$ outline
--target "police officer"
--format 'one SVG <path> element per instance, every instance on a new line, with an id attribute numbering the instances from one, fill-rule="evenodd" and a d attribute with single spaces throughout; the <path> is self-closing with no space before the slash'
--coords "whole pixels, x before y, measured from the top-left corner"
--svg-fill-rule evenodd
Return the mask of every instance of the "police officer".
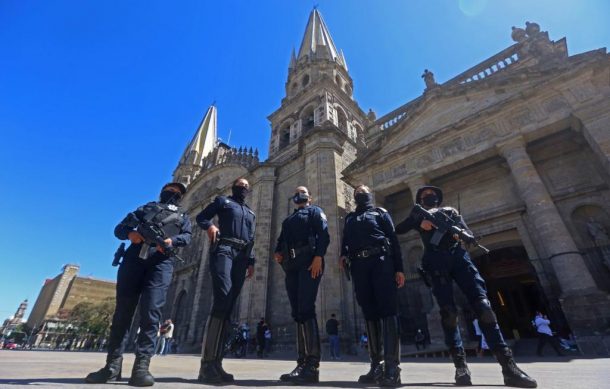
<path id="1" fill-rule="evenodd" d="M 458 235 L 445 234 L 437 245 L 431 242 L 436 226 L 430 221 L 424 219 L 413 211 L 405 220 L 396 226 L 396 233 L 403 234 L 414 228 L 419 232 L 424 246 L 424 254 L 422 260 L 422 266 L 432 287 L 432 291 L 440 308 L 442 326 L 445 336 L 445 343 L 449 348 L 456 368 L 455 379 L 457 385 L 471 385 L 471 376 L 465 360 L 465 354 L 457 321 L 458 317 L 453 295 L 453 280 L 459 286 L 473 308 L 484 336 L 491 349 L 501 366 L 505 385 L 518 387 L 535 388 L 538 384 L 517 366 L 510 350 L 504 340 L 488 298 L 485 282 L 471 260 Z M 433 186 L 424 186 L 416 192 L 416 202 L 431 212 L 441 212 L 457 222 L 459 227 L 465 229 L 471 237 L 472 234 L 457 211 L 450 207 L 441 207 L 443 196 L 441 189 Z"/>
<path id="2" fill-rule="evenodd" d="M 114 235 L 121 240 L 129 239 L 131 244 L 125 253 L 117 274 L 116 297 L 116 306 L 109 339 L 106 365 L 98 371 L 90 374 L 84 379 L 88 383 L 103 383 L 120 379 L 122 367 L 122 355 L 136 308 L 139 302 L 140 330 L 137 338 L 136 357 L 129 385 L 136 386 L 152 386 L 155 380 L 149 371 L 150 359 L 154 353 L 155 341 L 161 316 L 161 308 L 165 305 L 167 291 L 172 277 L 173 267 L 173 260 L 165 254 L 162 247 L 153 245 L 142 254 L 144 238 L 137 230 L 137 221 L 145 219 L 160 224 L 166 237 L 165 246 L 181 247 L 191 243 L 191 222 L 182 208 L 178 206 L 180 199 L 186 192 L 185 186 L 179 183 L 168 183 L 162 189 L 159 202 L 152 202 L 140 207 L 115 227 Z"/>
<path id="3" fill-rule="evenodd" d="M 231 196 L 219 196 L 202 211 L 196 218 L 197 224 L 206 231 L 210 242 L 209 264 L 213 288 L 213 305 L 206 324 L 203 341 L 201 365 L 198 380 L 203 383 L 216 384 L 235 381 L 233 375 L 226 372 L 222 367 L 223 351 L 223 345 L 229 329 L 229 318 L 246 277 L 250 278 L 253 274 L 255 261 L 252 249 L 254 243 L 255 225 L 255 214 L 244 201 L 250 189 L 248 181 L 243 178 L 238 178 L 233 183 Z M 218 228 L 211 222 L 216 215 L 218 219 Z"/>
<path id="4" fill-rule="evenodd" d="M 296 189 L 292 200 L 296 206 L 294 212 L 283 221 L 281 231 L 274 254 L 274 259 L 281 264 L 285 272 L 285 284 L 291 307 L 291 314 L 297 325 L 297 367 L 290 373 L 284 374 L 280 377 L 281 381 L 296 383 L 319 383 L 320 341 L 315 305 L 318 290 L 324 266 L 323 259 L 330 241 L 328 232 L 327 219 L 322 209 L 311 204 L 312 199 L 307 188 L 299 185 Z"/>
<path id="5" fill-rule="evenodd" d="M 358 382 L 368 384 L 377 382 L 380 386 L 398 386 L 401 382 L 399 365 L 400 361 L 400 341 L 397 314 L 397 289 L 404 286 L 405 279 L 401 253 L 391 217 L 385 209 L 374 206 L 370 188 L 363 184 L 355 188 L 354 195 L 356 206 L 355 211 L 348 214 L 345 219 L 341 249 L 340 267 L 344 268 L 346 263 L 350 263 L 351 271 L 357 300 L 364 314 L 369 341 L 368 345 L 371 362 L 370 371 L 359 378 Z M 381 347 L 381 338 L 383 334 L 383 357 Z M 383 369 L 380 363 L 384 360 Z"/>

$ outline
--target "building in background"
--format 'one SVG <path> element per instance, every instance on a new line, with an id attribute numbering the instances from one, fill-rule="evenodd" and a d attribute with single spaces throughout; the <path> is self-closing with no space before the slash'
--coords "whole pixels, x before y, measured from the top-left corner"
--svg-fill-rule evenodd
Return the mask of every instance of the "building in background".
<path id="1" fill-rule="evenodd" d="M 52 279 L 46 279 L 27 321 L 27 327 L 36 331 L 36 338 L 30 341 L 35 347 L 42 343 L 53 344 L 65 331 L 63 324 L 69 316 L 72 309 L 78 304 L 84 302 L 96 304 L 110 298 L 114 298 L 116 291 L 116 282 L 78 276 L 79 266 L 68 264 L 63 267 L 61 273 Z"/>
<path id="2" fill-rule="evenodd" d="M 446 203 L 460 208 L 476 234 L 492 251 L 488 256 L 473 250 L 474 259 L 488 282 L 490 297 L 505 335 L 516 339 L 535 335 L 529 323 L 536 309 L 546 311 L 560 331 L 575 333 L 585 354 L 608 353 L 601 336 L 609 331 L 610 309 L 610 206 L 610 57 L 604 48 L 569 56 L 565 37 L 555 42 L 534 22 L 512 30 L 513 44 L 450 80 L 439 84 L 428 69 L 424 73 L 425 88 L 421 95 L 379 118 L 370 110 L 365 114 L 353 97 L 354 87 L 343 52 L 338 50 L 318 10 L 312 10 L 300 48 L 291 55 L 284 95 L 279 108 L 268 117 L 271 125 L 268 160 L 259 162 L 258 152 L 247 146 L 236 148 L 217 141 L 217 108 L 211 106 L 174 172 L 174 179 L 189 186 L 182 204 L 193 218 L 216 196 L 230 193 L 231 183 L 238 177 L 248 178 L 253 191 L 246 201 L 257 214 L 255 253 L 257 260 L 255 278 L 246 281 L 235 309 L 233 321 L 253 324 L 262 316 L 273 325 L 275 342 L 294 342 L 293 327 L 281 267 L 270 260 L 283 219 L 292 212 L 291 195 L 297 185 L 305 185 L 327 215 L 331 240 L 318 296 L 318 320 L 324 322 L 334 313 L 342 324 L 345 343 L 356 344 L 364 326 L 351 286 L 336 267 L 344 216 L 353 209 L 353 186 L 363 183 L 372 186 L 377 204 L 388 209 L 397 223 L 404 219 L 413 205 L 413 194 L 420 185 L 435 184 L 444 188 Z M 208 240 L 203 230 L 195 229 L 192 243 L 181 252 L 186 262 L 176 264 L 164 317 L 175 321 L 175 337 L 184 351 L 200 348 L 212 294 L 208 262 Z M 419 327 L 425 330 L 433 344 L 442 345 L 439 310 L 415 269 L 423 252 L 417 233 L 401 237 L 407 272 L 407 286 L 400 291 L 400 311 L 403 339 L 409 341 Z M 471 312 L 464 298 L 460 302 L 461 324 L 468 335 Z"/>
<path id="3" fill-rule="evenodd" d="M 5 338 L 11 337 L 11 335 L 14 331 L 19 329 L 22 324 L 25 324 L 25 320 L 24 316 L 27 309 L 28 301 L 26 298 L 19 306 L 15 314 L 5 320 L 3 324 L 0 328 L 0 339 Z"/>

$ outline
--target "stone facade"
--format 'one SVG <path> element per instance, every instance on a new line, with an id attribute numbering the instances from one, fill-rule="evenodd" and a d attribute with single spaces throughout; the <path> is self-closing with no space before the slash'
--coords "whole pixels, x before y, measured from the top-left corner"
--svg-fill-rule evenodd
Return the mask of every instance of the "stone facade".
<path id="1" fill-rule="evenodd" d="M 343 326 L 343 336 L 353 344 L 364 328 L 351 286 L 336 268 L 344 215 L 352 209 L 352 186 L 364 182 L 372 187 L 378 204 L 388 209 L 397 223 L 409 214 L 415 190 L 426 182 L 443 187 L 447 204 L 458 206 L 473 230 L 492 251 L 486 256 L 474 249 L 472 255 L 490 284 L 490 297 L 506 335 L 517 338 L 531 335 L 528 325 L 533 309 L 545 309 L 559 328 L 571 328 L 587 353 L 604 353 L 596 337 L 608 331 L 610 316 L 610 252 L 607 232 L 610 225 L 610 58 L 604 49 L 568 56 L 566 40 L 553 41 L 533 22 L 524 29 L 512 28 L 515 44 L 445 83 L 437 83 L 429 70 L 425 73 L 426 87 L 422 95 L 378 119 L 372 111 L 366 115 L 352 98 L 353 86 L 343 53 L 338 52 L 318 11 L 312 12 L 298 56 L 293 52 L 286 84 L 286 95 L 279 109 L 270 115 L 271 135 L 268 160 L 259 163 L 257 152 L 244 149 L 236 150 L 220 143 L 200 164 L 179 164 L 174 178 L 190 185 L 183 202 L 192 218 L 217 195 L 229 193 L 233 179 L 245 176 L 254 189 L 247 201 L 257 214 L 255 253 L 258 260 L 254 279 L 246 281 L 233 316 L 236 321 L 254 324 L 263 315 L 271 324 L 276 342 L 293 342 L 293 330 L 282 270 L 271 258 L 282 220 L 293 210 L 289 198 L 296 186 L 305 184 L 328 217 L 331 240 L 317 305 L 321 324 L 334 312 Z M 176 337 L 183 350 L 200 348 L 204 323 L 211 306 L 211 288 L 207 258 L 208 244 L 206 234 L 196 227 L 193 242 L 182 254 L 188 263 L 177 265 L 165 310 L 176 324 Z M 412 233 L 399 238 L 406 262 L 407 286 L 400 291 L 399 301 L 404 341 L 408 341 L 418 327 L 427 330 L 433 343 L 441 343 L 438 308 L 415 270 L 423 252 L 417 234 Z M 463 328 L 468 335 L 471 312 L 459 295 Z M 218 155 L 229 152 L 233 157 L 219 160 Z"/>

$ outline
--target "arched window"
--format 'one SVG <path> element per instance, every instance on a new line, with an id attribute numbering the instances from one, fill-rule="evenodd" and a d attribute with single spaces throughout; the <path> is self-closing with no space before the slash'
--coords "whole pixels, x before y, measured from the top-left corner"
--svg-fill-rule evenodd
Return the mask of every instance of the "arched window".
<path id="1" fill-rule="evenodd" d="M 347 131 L 347 118 L 344 112 L 341 108 L 337 107 L 336 109 L 337 113 L 337 124 L 340 130 Z"/>
<path id="2" fill-rule="evenodd" d="M 282 148 L 287 146 L 290 142 L 290 124 L 285 124 L 280 131 L 279 136 L 279 147 Z"/>
<path id="3" fill-rule="evenodd" d="M 336 75 L 335 80 L 336 84 L 340 87 L 342 87 L 342 81 L 340 76 L 338 75 Z"/>
<path id="4" fill-rule="evenodd" d="M 302 87 L 308 86 L 307 85 L 309 84 L 310 79 L 309 74 L 308 76 L 307 74 L 302 77 L 302 83 L 301 81 Z"/>
<path id="5" fill-rule="evenodd" d="M 305 132 L 312 129 L 313 128 L 315 123 L 314 118 L 314 107 L 312 106 L 308 106 L 310 107 L 305 108 L 302 113 L 301 115 L 302 125 L 303 132 Z"/>

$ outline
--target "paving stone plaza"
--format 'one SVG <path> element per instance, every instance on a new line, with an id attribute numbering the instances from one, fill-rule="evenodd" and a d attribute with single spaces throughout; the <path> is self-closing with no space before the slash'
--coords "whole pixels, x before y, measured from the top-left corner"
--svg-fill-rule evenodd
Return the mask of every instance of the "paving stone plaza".
<path id="1" fill-rule="evenodd" d="M 88 372 L 99 369 L 105 358 L 104 353 L 86 352 L 24 351 L 0 350 L 0 388 L 34 387 L 39 388 L 73 388 L 126 387 L 133 360 L 133 354 L 126 355 L 123 367 L 126 373 L 122 381 L 103 385 L 85 385 L 82 379 Z M 593 389 L 610 388 L 610 359 L 530 358 L 519 358 L 520 366 L 538 380 L 539 388 L 582 388 Z M 279 374 L 291 370 L 294 363 L 286 355 L 286 360 L 266 359 L 226 359 L 225 368 L 236 375 L 235 385 L 227 385 L 226 388 L 250 387 L 285 387 L 277 379 Z M 402 358 L 402 385 L 411 388 L 453 387 L 453 365 L 445 358 Z M 196 382 L 199 365 L 199 355 L 170 355 L 163 357 L 154 357 L 151 366 L 151 372 L 156 378 L 155 388 L 188 388 L 207 387 Z M 354 382 L 368 367 L 363 358 L 338 361 L 323 361 L 320 370 L 320 383 L 312 386 L 318 388 L 338 388 L 365 387 Z M 481 358 L 471 358 L 470 363 L 474 385 L 481 388 L 502 387 L 502 378 L 499 367 L 491 357 Z"/>

